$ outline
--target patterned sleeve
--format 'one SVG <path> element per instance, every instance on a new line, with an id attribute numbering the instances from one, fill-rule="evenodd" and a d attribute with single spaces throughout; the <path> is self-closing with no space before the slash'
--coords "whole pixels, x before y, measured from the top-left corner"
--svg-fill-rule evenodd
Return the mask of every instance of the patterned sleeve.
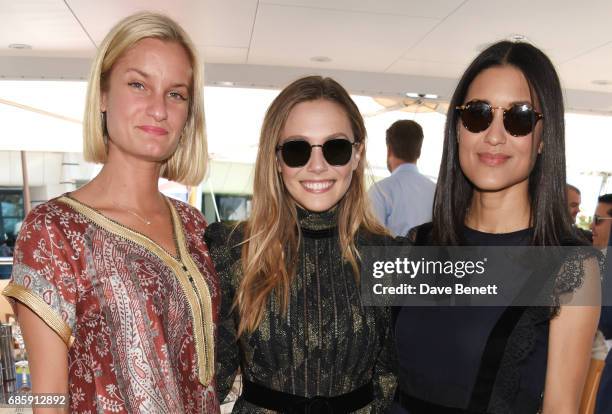
<path id="1" fill-rule="evenodd" d="M 219 315 L 218 334 L 216 340 L 216 367 L 215 371 L 219 401 L 223 401 L 231 389 L 233 383 L 238 370 L 240 361 L 235 321 L 232 306 L 235 292 L 236 274 L 236 266 L 240 266 L 239 247 L 234 246 L 238 241 L 239 237 L 230 225 L 222 223 L 213 223 L 208 226 L 205 235 L 205 239 L 219 279 L 221 288 L 221 302 Z"/>
<path id="2" fill-rule="evenodd" d="M 14 307 L 16 300 L 34 312 L 70 346 L 74 340 L 73 333 L 75 325 L 75 311 L 77 292 L 76 276 L 78 275 L 79 261 L 83 234 L 70 229 L 71 213 L 57 202 L 51 201 L 36 208 L 29 213 L 22 226 L 15 246 L 14 261 L 11 280 L 3 292 Z"/>

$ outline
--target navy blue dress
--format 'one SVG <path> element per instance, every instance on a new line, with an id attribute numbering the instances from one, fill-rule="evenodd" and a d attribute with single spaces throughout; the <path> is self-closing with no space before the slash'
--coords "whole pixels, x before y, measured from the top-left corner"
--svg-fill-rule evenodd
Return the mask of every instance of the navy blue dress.
<path id="1" fill-rule="evenodd" d="M 551 307 L 501 307 L 406 307 L 396 309 L 394 327 L 399 364 L 398 389 L 392 413 L 426 414 L 435 413 L 508 413 L 535 414 L 541 409 L 546 374 L 549 322 L 555 312 Z M 465 228 L 463 238 L 468 246 L 528 246 L 532 235 L 532 229 L 503 234 L 488 234 Z M 420 232 L 429 234 L 432 225 L 422 225 Z M 427 238 L 417 237 L 417 244 L 427 245 Z M 572 288 L 580 286 L 578 281 Z"/>

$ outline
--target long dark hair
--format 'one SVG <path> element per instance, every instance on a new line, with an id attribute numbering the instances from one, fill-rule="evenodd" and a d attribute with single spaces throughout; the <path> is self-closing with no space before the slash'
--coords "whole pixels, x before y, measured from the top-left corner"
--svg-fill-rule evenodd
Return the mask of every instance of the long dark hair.
<path id="1" fill-rule="evenodd" d="M 566 201 L 566 175 L 564 135 L 564 113 L 563 98 L 559 78 L 551 61 L 543 52 L 530 44 L 518 42 L 501 41 L 490 46 L 476 57 L 460 79 L 449 105 L 445 128 L 445 141 L 433 208 L 433 240 L 435 244 L 456 245 L 461 243 L 461 231 L 473 194 L 473 185 L 461 171 L 458 154 L 457 129 L 459 114 L 455 107 L 463 104 L 469 87 L 475 78 L 484 70 L 491 67 L 509 65 L 521 71 L 526 79 L 532 94 L 537 101 L 544 116 L 542 133 L 543 151 L 538 157 L 529 177 L 528 187 L 531 211 L 531 225 L 534 229 L 532 245 L 559 245 L 561 240 L 571 236 L 571 222 Z"/>

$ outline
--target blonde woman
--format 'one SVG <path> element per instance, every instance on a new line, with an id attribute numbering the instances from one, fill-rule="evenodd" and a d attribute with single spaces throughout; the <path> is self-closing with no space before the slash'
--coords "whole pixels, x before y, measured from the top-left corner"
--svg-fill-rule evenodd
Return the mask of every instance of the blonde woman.
<path id="1" fill-rule="evenodd" d="M 217 281 L 202 237 L 206 224 L 201 214 L 187 204 L 164 197 L 157 188 L 160 176 L 192 186 L 202 181 L 207 155 L 204 127 L 201 73 L 193 43 L 177 23 L 162 15 L 143 13 L 125 18 L 114 27 L 101 44 L 91 70 L 84 123 L 84 153 L 86 160 L 104 164 L 100 173 L 84 187 L 39 206 L 29 214 L 19 234 L 12 280 L 3 293 L 14 301 L 30 361 L 33 392 L 68 394 L 70 412 L 214 413 L 219 411 L 213 376 L 214 366 L 213 337 L 219 299 Z"/>
<path id="2" fill-rule="evenodd" d="M 383 412 L 392 398 L 395 387 L 395 378 L 390 369 L 389 315 L 386 309 L 362 306 L 359 290 L 359 249 L 366 243 L 384 244 L 391 240 L 369 211 L 364 186 L 364 175 L 366 130 L 358 109 L 345 90 L 332 79 L 314 76 L 300 79 L 285 88 L 270 106 L 264 119 L 256 164 L 251 218 L 234 228 L 220 223 L 212 224 L 206 232 L 207 241 L 220 278 L 223 295 L 218 344 L 218 378 L 220 398 L 224 398 L 240 366 L 244 389 L 233 409 L 239 413 L 314 413 Z"/>

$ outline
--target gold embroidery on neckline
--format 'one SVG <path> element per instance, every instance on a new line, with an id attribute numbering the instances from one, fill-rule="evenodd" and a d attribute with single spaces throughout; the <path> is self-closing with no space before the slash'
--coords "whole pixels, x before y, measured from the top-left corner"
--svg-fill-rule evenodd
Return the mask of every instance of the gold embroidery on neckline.
<path id="1" fill-rule="evenodd" d="M 137 244 L 151 252 L 169 267 L 176 276 L 187 299 L 192 316 L 193 324 L 192 328 L 196 350 L 199 382 L 205 386 L 209 385 L 214 375 L 214 345 L 212 309 L 212 301 L 207 282 L 190 255 L 188 249 L 181 220 L 173 204 L 166 198 L 171 214 L 175 241 L 178 257 L 172 255 L 157 243 L 147 236 L 109 218 L 92 208 L 68 196 L 62 196 L 57 200 L 66 204 L 98 226 L 125 239 Z M 189 274 L 193 279 L 193 285 L 189 280 Z"/>

